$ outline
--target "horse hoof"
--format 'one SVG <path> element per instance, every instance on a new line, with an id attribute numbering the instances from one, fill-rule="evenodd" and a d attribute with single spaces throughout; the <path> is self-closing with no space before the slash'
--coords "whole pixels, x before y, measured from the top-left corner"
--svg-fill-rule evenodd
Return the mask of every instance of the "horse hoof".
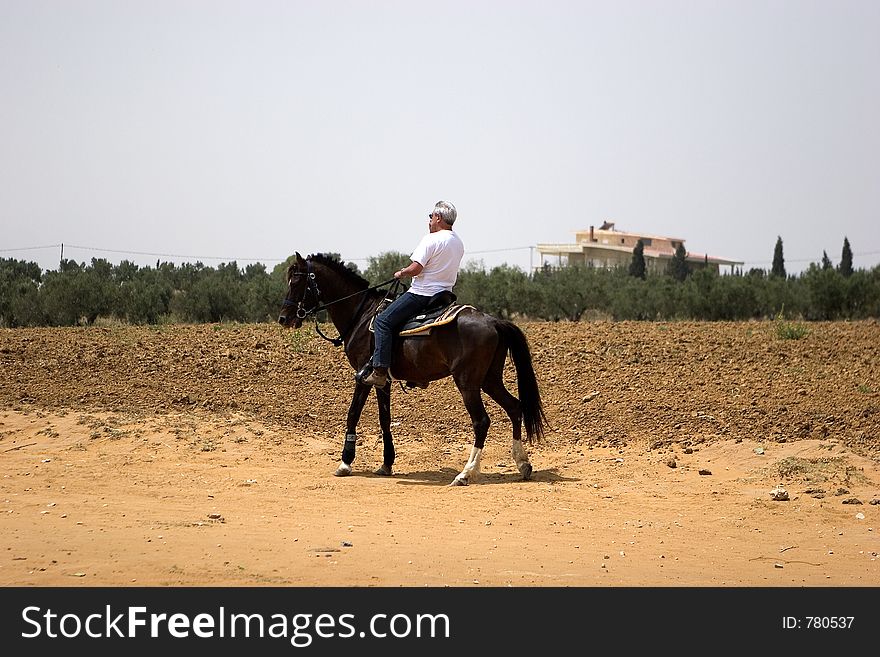
<path id="1" fill-rule="evenodd" d="M 461 478 L 457 477 L 448 485 L 451 486 L 467 486 L 469 481 L 465 478 Z"/>
<path id="2" fill-rule="evenodd" d="M 384 464 L 374 471 L 374 475 L 387 476 L 392 476 L 392 470 L 390 466 Z"/>
<path id="3" fill-rule="evenodd" d="M 352 471 L 351 466 L 343 463 L 338 467 L 334 473 L 334 476 L 340 477 L 343 476 L 347 476 L 351 475 Z"/>
<path id="4" fill-rule="evenodd" d="M 530 480 L 532 475 L 533 470 L 531 464 L 528 463 L 521 465 L 520 470 L 521 474 L 524 481 Z"/>

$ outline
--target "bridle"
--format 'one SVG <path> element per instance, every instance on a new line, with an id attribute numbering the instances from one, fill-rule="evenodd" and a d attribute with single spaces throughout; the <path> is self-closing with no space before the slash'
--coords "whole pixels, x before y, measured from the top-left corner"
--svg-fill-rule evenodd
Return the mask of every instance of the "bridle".
<path id="1" fill-rule="evenodd" d="M 393 295 L 400 284 L 399 279 L 395 278 L 354 293 L 326 303 L 322 303 L 322 297 L 310 259 L 306 259 L 306 272 L 295 271 L 290 274 L 291 278 L 295 276 L 305 276 L 306 284 L 303 289 L 302 295 L 299 301 L 295 302 L 285 298 L 282 303 L 284 308 L 296 305 L 296 318 L 302 321 L 311 315 L 315 322 L 315 330 L 321 337 L 337 346 L 343 346 L 345 340 L 353 329 L 368 299 L 367 292 L 392 283 L 395 284 L 389 292 Z M 336 338 L 331 338 L 322 332 L 318 323 L 317 314 L 335 304 L 358 295 L 363 295 L 360 303 L 345 330 Z M 315 304 L 310 308 L 305 308 L 306 297 L 310 291 L 315 300 Z"/>
<path id="2" fill-rule="evenodd" d="M 332 302 L 322 307 L 321 302 L 321 293 L 318 287 L 314 271 L 312 271 L 312 264 L 310 260 L 306 260 L 307 272 L 294 271 L 290 276 L 306 276 L 306 284 L 299 302 L 294 302 L 286 298 L 283 301 L 283 307 L 286 308 L 296 304 L 296 315 L 297 319 L 304 320 L 311 314 L 315 314 L 328 305 L 337 302 Z M 312 308 L 308 309 L 305 306 L 306 295 L 311 291 L 317 303 Z"/>

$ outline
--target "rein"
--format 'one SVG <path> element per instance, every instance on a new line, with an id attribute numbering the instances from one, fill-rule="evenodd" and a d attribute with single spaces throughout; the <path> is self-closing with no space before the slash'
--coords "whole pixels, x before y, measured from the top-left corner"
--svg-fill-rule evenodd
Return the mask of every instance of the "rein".
<path id="1" fill-rule="evenodd" d="M 293 272 L 293 276 L 306 276 L 306 287 L 303 292 L 302 299 L 297 303 L 284 298 L 283 307 L 297 305 L 296 318 L 303 320 L 312 315 L 314 319 L 316 332 L 324 339 L 330 342 L 335 346 L 343 346 L 345 340 L 354 327 L 359 316 L 368 299 L 366 293 L 392 283 L 396 284 L 393 289 L 400 285 L 399 279 L 395 278 L 329 302 L 321 303 L 321 293 L 317 284 L 311 261 L 307 260 L 307 272 Z M 337 338 L 331 338 L 323 333 L 318 325 L 317 313 L 335 304 L 358 295 L 364 295 L 348 326 Z M 317 305 L 309 309 L 304 308 L 305 295 L 310 289 L 316 298 Z"/>
<path id="2" fill-rule="evenodd" d="M 324 339 L 330 342 L 337 347 L 343 346 L 344 341 L 352 330 L 367 300 L 365 293 L 357 309 L 353 315 L 345 331 L 341 332 L 337 338 L 331 338 L 322 332 L 318 323 L 317 316 L 317 311 L 313 310 L 314 315 L 315 327 L 316 332 Z M 332 302 L 325 305 L 330 305 L 336 302 Z M 370 289 L 368 288 L 364 293 Z"/>

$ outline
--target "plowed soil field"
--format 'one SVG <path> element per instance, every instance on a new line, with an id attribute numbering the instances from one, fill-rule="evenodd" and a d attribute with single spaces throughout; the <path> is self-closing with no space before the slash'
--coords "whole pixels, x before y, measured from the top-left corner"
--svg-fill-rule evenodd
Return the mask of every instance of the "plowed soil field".
<path id="1" fill-rule="evenodd" d="M 450 379 L 405 392 L 396 385 L 391 399 L 397 458 L 391 478 L 372 474 L 383 458 L 376 407 L 371 397 L 362 417 L 353 476 L 335 477 L 354 377 L 342 353 L 307 326 L 297 331 L 265 324 L 0 330 L 0 586 L 877 586 L 880 572 L 880 323 L 811 323 L 801 339 L 783 339 L 776 323 L 524 323 L 551 428 L 542 443 L 526 445 L 535 471 L 531 481 L 522 481 L 511 456 L 510 423 L 497 405 L 486 399 L 492 421 L 479 480 L 466 487 L 447 486 L 468 460 L 472 439 L 470 420 Z"/>

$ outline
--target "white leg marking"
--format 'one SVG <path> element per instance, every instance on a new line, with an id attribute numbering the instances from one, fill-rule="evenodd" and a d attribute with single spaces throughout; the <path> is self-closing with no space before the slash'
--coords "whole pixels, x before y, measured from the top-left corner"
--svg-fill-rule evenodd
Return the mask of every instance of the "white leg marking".
<path id="1" fill-rule="evenodd" d="M 351 474 L 352 470 L 351 466 L 341 461 L 339 465 L 334 474 L 336 476 L 346 476 Z"/>
<path id="2" fill-rule="evenodd" d="M 512 440 L 512 455 L 516 465 L 519 470 L 522 471 L 523 466 L 529 464 L 528 456 L 522 444 L 522 440 Z"/>
<path id="3" fill-rule="evenodd" d="M 472 476 L 475 482 L 479 474 L 482 449 L 474 447 L 473 446 L 469 459 L 462 472 L 457 475 L 453 481 L 453 485 L 467 485 Z"/>

